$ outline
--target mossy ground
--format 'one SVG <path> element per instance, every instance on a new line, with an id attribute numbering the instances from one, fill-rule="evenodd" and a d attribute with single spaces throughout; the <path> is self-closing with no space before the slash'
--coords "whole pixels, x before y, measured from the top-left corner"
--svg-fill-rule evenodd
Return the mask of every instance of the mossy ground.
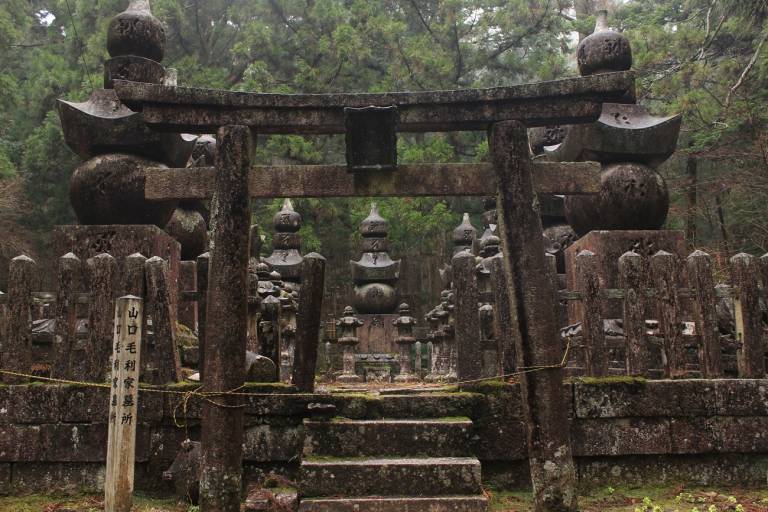
<path id="1" fill-rule="evenodd" d="M 611 487 L 580 496 L 581 512 L 768 512 L 768 490 L 749 490 L 733 488 L 689 488 L 677 487 L 615 489 Z M 32 495 L 21 497 L 0 497 L 0 512 L 55 512 L 65 510 L 75 512 L 102 512 L 103 508 L 103 496 L 86 495 L 72 497 Z M 532 512 L 531 494 L 524 492 L 499 492 L 488 490 L 492 512 Z M 177 504 L 175 499 L 154 499 L 139 495 L 134 498 L 133 512 L 196 512 L 198 508 Z"/>
<path id="2" fill-rule="evenodd" d="M 768 512 L 768 490 L 748 490 L 732 488 L 675 488 L 665 487 L 653 488 L 615 489 L 611 487 L 580 496 L 579 502 L 581 512 Z M 495 492 L 489 489 L 488 494 L 491 500 L 490 510 L 494 512 L 532 512 L 531 493 L 517 492 Z"/>

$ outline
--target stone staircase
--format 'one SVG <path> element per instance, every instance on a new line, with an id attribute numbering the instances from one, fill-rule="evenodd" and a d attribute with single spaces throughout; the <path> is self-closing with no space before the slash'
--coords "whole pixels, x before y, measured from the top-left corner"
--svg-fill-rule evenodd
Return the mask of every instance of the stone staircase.
<path id="1" fill-rule="evenodd" d="M 305 420 L 305 441 L 299 479 L 300 512 L 388 511 L 423 512 L 478 512 L 487 510 L 487 500 L 482 493 L 480 461 L 472 454 L 473 423 L 468 417 L 402 417 L 375 419 L 355 419 Z M 412 412 L 404 411 L 403 416 L 411 416 Z"/>

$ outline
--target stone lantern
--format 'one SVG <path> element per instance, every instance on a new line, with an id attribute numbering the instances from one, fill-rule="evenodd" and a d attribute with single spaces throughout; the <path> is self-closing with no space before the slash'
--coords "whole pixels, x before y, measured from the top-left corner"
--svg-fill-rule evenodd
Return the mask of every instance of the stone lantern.
<path id="1" fill-rule="evenodd" d="M 340 331 L 336 342 L 342 346 L 343 354 L 343 370 L 337 381 L 343 383 L 358 383 L 363 380 L 355 373 L 355 348 L 359 341 L 357 334 L 357 329 L 365 323 L 355 316 L 355 311 L 351 306 L 347 306 L 344 310 L 344 316 L 337 320 L 336 324 Z"/>
<path id="2" fill-rule="evenodd" d="M 413 382 L 418 380 L 418 376 L 413 373 L 413 368 L 411 362 L 411 348 L 416 342 L 413 330 L 416 323 L 416 319 L 410 315 L 410 308 L 408 304 L 402 303 L 398 309 L 399 317 L 393 321 L 397 332 L 395 339 L 399 350 L 399 357 L 400 369 L 399 374 L 395 379 L 396 382 Z"/>
<path id="3" fill-rule="evenodd" d="M 298 293 L 293 288 L 291 284 L 286 284 L 284 290 L 279 299 L 281 306 L 281 313 L 279 321 L 280 327 L 280 347 L 279 351 L 280 361 L 280 380 L 283 382 L 290 382 L 292 374 L 295 351 L 296 335 L 296 326 L 298 297 Z"/>
<path id="4" fill-rule="evenodd" d="M 442 301 L 436 313 L 436 315 L 440 323 L 440 329 L 443 339 L 442 363 L 441 363 L 444 380 L 451 382 L 457 380 L 457 374 L 458 356 L 456 347 L 455 326 L 454 312 L 455 308 L 454 301 L 454 294 L 449 290 L 444 290 L 441 294 Z"/>

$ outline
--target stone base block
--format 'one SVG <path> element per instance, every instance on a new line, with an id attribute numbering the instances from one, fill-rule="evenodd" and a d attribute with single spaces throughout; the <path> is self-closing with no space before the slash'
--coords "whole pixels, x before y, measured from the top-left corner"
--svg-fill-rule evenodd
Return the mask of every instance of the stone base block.
<path id="1" fill-rule="evenodd" d="M 400 316 L 397 314 L 360 314 L 356 316 L 365 323 L 358 330 L 358 335 L 360 342 L 357 348 L 358 354 L 375 353 L 388 353 L 395 354 L 398 350 L 395 341 L 395 330 L 393 322 Z"/>
<path id="2" fill-rule="evenodd" d="M 396 497 L 392 498 L 378 497 L 348 498 L 319 498 L 302 500 L 299 507 L 299 512 L 356 512 L 362 510 L 373 512 L 386 512 L 395 510 L 407 512 L 485 512 L 488 508 L 488 500 L 484 495 L 471 496 L 419 497 Z"/>
<path id="3" fill-rule="evenodd" d="M 633 251 L 641 255 L 646 260 L 660 250 L 669 252 L 683 258 L 687 257 L 684 235 L 682 231 L 663 230 L 657 231 L 634 230 L 592 231 L 578 240 L 565 251 L 566 278 L 568 289 L 577 290 L 576 279 L 575 258 L 582 250 L 589 250 L 596 255 L 598 263 L 598 276 L 602 288 L 619 288 L 619 275 L 618 260 L 626 252 Z M 622 318 L 622 305 L 620 301 L 605 301 L 603 305 L 603 318 Z M 569 301 L 568 310 L 569 324 L 582 321 L 583 307 L 581 301 Z"/>
<path id="4" fill-rule="evenodd" d="M 121 270 L 121 275 L 125 275 L 124 268 L 124 258 L 138 252 L 148 258 L 159 256 L 168 262 L 172 309 L 177 311 L 180 268 L 180 244 L 164 231 L 153 225 L 66 225 L 56 227 L 53 232 L 52 243 L 53 253 L 56 258 L 71 251 L 82 261 L 102 253 L 108 253 L 116 259 Z"/>

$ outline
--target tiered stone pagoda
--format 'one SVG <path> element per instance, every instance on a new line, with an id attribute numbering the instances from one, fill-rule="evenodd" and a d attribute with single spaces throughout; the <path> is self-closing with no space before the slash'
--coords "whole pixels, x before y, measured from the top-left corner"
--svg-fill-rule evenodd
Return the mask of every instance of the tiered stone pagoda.
<path id="1" fill-rule="evenodd" d="M 400 270 L 400 260 L 392 260 L 388 252 L 389 248 L 387 222 L 380 214 L 377 206 L 373 204 L 369 215 L 362 222 L 360 228 L 362 236 L 361 256 L 359 260 L 350 262 L 354 288 L 353 303 L 358 319 L 363 323 L 358 331 L 359 341 L 357 359 L 359 372 L 368 379 L 389 380 L 394 374 L 394 369 L 397 363 L 398 346 L 395 342 L 394 322 L 399 316 L 396 312 L 398 304 L 398 294 L 396 286 Z"/>
<path id="2" fill-rule="evenodd" d="M 669 196 L 665 179 L 655 170 L 675 152 L 682 116 L 654 117 L 642 106 L 629 102 L 603 104 L 601 116 L 596 123 L 568 127 L 561 143 L 543 148 L 545 158 L 556 161 L 598 161 L 602 164 L 601 193 L 591 196 L 566 196 L 564 203 L 564 213 L 569 225 L 580 238 L 565 250 L 564 268 L 569 288 L 576 288 L 575 256 L 585 249 L 597 255 L 600 282 L 607 288 L 619 287 L 617 260 L 623 253 L 632 250 L 647 258 L 661 249 L 682 256 L 685 250 L 683 232 L 662 230 L 669 208 Z M 631 69 L 632 51 L 627 37 L 608 28 L 606 11 L 600 11 L 594 33 L 581 41 L 578 50 L 578 66 L 582 76 Z M 549 227 L 550 251 L 556 254 L 570 241 L 569 229 Z M 604 314 L 607 318 L 621 317 L 620 305 L 606 302 Z M 573 301 L 569 305 L 570 321 L 577 321 L 581 318 L 580 303 Z"/>
<path id="3" fill-rule="evenodd" d="M 272 243 L 273 252 L 262 260 L 273 269 L 280 273 L 282 280 L 292 284 L 293 290 L 298 291 L 301 279 L 301 266 L 304 258 L 300 255 L 301 245 L 301 237 L 298 232 L 301 227 L 301 215 L 294 210 L 291 200 L 286 198 L 281 209 L 276 213 L 273 219 L 275 232 Z"/>
<path id="4" fill-rule="evenodd" d="M 111 58 L 105 62 L 104 88 L 94 91 L 86 102 L 78 103 L 59 100 L 58 108 L 66 143 L 84 161 L 73 173 L 70 185 L 70 200 L 80 226 L 59 226 L 53 236 L 53 248 L 58 255 L 73 251 L 81 260 L 107 251 L 122 265 L 126 256 L 140 252 L 144 257 L 160 256 L 169 263 L 173 307 L 176 306 L 181 253 L 192 259 L 206 250 L 206 210 L 198 204 L 189 203 L 180 211 L 176 201 L 146 201 L 144 194 L 145 171 L 149 168 L 182 167 L 187 165 L 195 144 L 195 137 L 151 130 L 141 119 L 141 114 L 132 110 L 118 99 L 112 87 L 115 80 L 119 79 L 158 84 L 175 84 L 176 73 L 160 64 L 164 55 L 166 36 L 163 24 L 153 16 L 147 0 L 133 0 L 126 11 L 113 18 L 108 27 L 107 46 Z M 170 234 L 160 228 L 168 225 Z"/>

